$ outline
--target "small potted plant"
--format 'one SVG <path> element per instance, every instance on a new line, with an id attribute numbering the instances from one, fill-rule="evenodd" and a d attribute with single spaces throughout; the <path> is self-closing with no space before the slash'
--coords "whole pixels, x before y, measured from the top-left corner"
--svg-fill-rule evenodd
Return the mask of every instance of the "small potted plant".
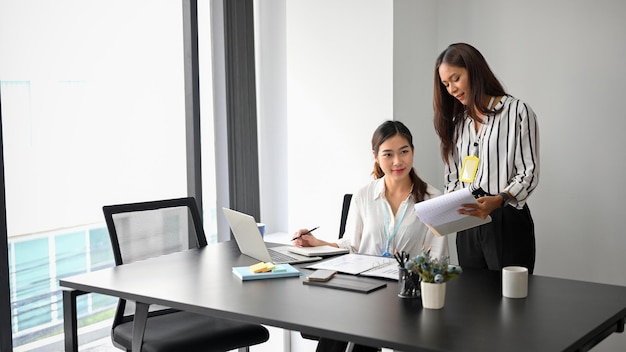
<path id="1" fill-rule="evenodd" d="M 449 264 L 449 257 L 433 258 L 430 255 L 430 249 L 423 251 L 417 256 L 407 261 L 405 267 L 410 273 L 418 274 L 421 279 L 421 294 L 423 307 L 431 309 L 439 309 L 443 308 L 445 301 L 445 294 L 446 282 L 461 275 L 463 269 L 459 266 Z"/>

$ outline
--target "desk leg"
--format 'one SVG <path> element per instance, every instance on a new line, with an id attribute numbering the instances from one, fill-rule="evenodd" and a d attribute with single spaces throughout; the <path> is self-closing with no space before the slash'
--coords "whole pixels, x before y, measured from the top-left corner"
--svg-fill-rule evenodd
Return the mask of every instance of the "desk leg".
<path id="1" fill-rule="evenodd" d="M 133 326 L 132 351 L 141 351 L 145 330 L 147 323 L 148 311 L 149 305 L 144 303 L 136 302 L 135 315 L 134 313 Z"/>
<path id="2" fill-rule="evenodd" d="M 66 352 L 78 352 L 77 325 L 77 313 L 76 298 L 80 295 L 87 293 L 82 291 L 67 289 L 62 290 L 63 300 L 64 333 L 65 349 Z"/>
<path id="3" fill-rule="evenodd" d="M 348 342 L 348 344 L 347 344 L 345 352 L 352 352 L 355 346 L 355 343 L 353 342 Z"/>
<path id="4" fill-rule="evenodd" d="M 283 335 L 283 352 L 291 352 L 291 335 L 292 331 L 290 330 L 285 330 L 287 329 L 283 330 L 282 329 Z"/>

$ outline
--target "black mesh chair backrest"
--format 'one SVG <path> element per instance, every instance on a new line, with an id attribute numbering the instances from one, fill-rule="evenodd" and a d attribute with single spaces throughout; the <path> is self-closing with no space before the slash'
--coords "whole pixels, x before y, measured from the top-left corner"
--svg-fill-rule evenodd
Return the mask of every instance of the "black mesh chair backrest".
<path id="1" fill-rule="evenodd" d="M 198 209 L 194 197 L 172 199 L 106 206 L 102 207 L 111 240 L 116 264 L 119 265 L 188 249 L 201 247 L 206 245 L 206 239 Z"/>
<path id="2" fill-rule="evenodd" d="M 205 246 L 207 245 L 200 215 L 195 199 L 191 197 L 183 198 L 104 206 L 103 211 L 112 245 L 116 265 L 122 265 L 145 259 Z M 114 324 L 130 320 L 135 310 L 134 302 L 120 300 Z M 151 312 L 164 311 L 165 307 L 155 306 L 150 306 Z"/>
<path id="3" fill-rule="evenodd" d="M 340 239 L 344 237 L 343 236 L 345 232 L 346 223 L 352 197 L 352 194 L 345 194 L 343 198 L 342 209 L 341 217 L 340 222 L 339 234 L 338 238 Z"/>

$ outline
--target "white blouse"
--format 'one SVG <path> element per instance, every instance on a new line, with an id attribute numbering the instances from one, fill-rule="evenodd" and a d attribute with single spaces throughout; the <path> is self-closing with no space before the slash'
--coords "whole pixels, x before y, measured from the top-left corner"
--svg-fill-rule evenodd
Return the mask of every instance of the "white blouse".
<path id="1" fill-rule="evenodd" d="M 431 248 L 431 257 L 449 256 L 447 237 L 437 237 L 419 220 L 414 209 L 414 202 L 410 194 L 400 206 L 395 217 L 391 216 L 392 212 L 391 207 L 385 197 L 385 186 L 384 177 L 373 181 L 359 190 L 353 195 L 346 222 L 344 237 L 337 242 L 340 247 L 349 249 L 353 253 L 376 255 L 382 255 L 387 249 L 387 242 L 389 242 L 389 252 L 402 251 L 409 253 L 411 257 L 416 256 L 421 252 L 422 248 Z M 426 200 L 442 193 L 432 186 L 428 184 Z M 397 221 L 399 226 L 394 236 L 394 231 Z M 384 230 L 387 225 L 388 231 Z"/>

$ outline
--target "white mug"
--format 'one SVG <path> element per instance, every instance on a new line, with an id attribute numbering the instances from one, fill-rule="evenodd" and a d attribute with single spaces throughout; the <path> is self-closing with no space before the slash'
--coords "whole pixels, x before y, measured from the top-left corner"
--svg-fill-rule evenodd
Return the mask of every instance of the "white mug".
<path id="1" fill-rule="evenodd" d="M 520 266 L 509 266 L 502 269 L 502 296 L 510 298 L 523 298 L 527 297 L 528 291 L 528 269 L 524 267 Z"/>

